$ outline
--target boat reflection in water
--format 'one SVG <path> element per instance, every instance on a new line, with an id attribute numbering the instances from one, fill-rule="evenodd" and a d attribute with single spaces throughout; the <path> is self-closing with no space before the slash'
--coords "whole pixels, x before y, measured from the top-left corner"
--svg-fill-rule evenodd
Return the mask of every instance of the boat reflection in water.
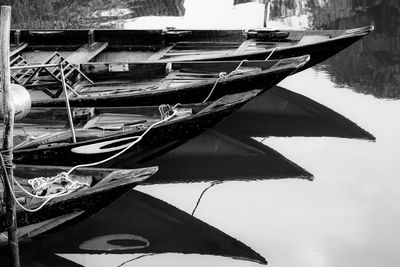
<path id="1" fill-rule="evenodd" d="M 218 181 L 220 182 L 237 180 L 246 181 L 291 178 L 300 178 L 312 180 L 312 175 L 274 150 L 260 143 L 249 137 L 228 129 L 219 129 L 217 130 L 210 130 L 196 138 L 160 157 L 151 160 L 139 166 L 148 166 L 157 165 L 159 168 L 159 174 L 154 176 L 145 183 L 146 184 L 184 183 L 195 182 Z M 130 166 L 130 164 L 125 162 L 126 166 Z"/>
<path id="2" fill-rule="evenodd" d="M 86 219 L 75 225 L 61 229 L 56 232 L 44 234 L 33 242 L 21 245 L 21 260 L 27 266 L 75 266 L 99 264 L 100 257 L 102 266 L 120 266 L 145 256 L 154 256 L 154 254 L 166 253 L 203 254 L 228 257 L 266 264 L 266 260 L 256 252 L 246 245 L 232 237 L 184 212 L 160 200 L 138 191 L 133 190 L 123 197 L 95 215 Z M 100 254 L 121 255 L 113 257 L 101 257 Z"/>
<path id="3" fill-rule="evenodd" d="M 359 127 L 358 125 L 336 112 L 323 105 L 316 102 L 309 98 L 281 87 L 276 86 L 250 102 L 237 112 L 217 126 L 217 128 L 222 127 L 236 129 L 240 132 L 248 136 L 261 137 L 275 136 L 284 137 L 302 136 L 313 137 L 336 137 L 360 139 L 375 140 L 375 137 L 368 132 Z"/>

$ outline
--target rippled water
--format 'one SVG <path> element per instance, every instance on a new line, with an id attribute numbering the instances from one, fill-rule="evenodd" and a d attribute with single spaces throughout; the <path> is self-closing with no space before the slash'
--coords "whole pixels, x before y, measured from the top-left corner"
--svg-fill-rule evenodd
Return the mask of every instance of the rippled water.
<path id="1" fill-rule="evenodd" d="M 54 266 L 188 266 L 258 266 L 265 259 L 273 266 L 399 266 L 400 235 L 397 225 L 400 220 L 399 156 L 400 116 L 400 2 L 393 0 L 342 0 L 338 1 L 318 0 L 274 0 L 272 6 L 270 27 L 351 28 L 373 24 L 377 27 L 373 33 L 338 55 L 313 68 L 290 77 L 268 93 L 250 103 L 240 112 L 214 129 L 151 163 L 160 165 L 165 170 L 147 184 L 141 186 L 99 213 L 59 232 L 47 234 L 39 240 L 21 247 L 27 265 Z M 13 22 L 15 27 L 122 27 L 135 28 L 173 25 L 210 28 L 255 27 L 262 25 L 264 6 L 256 2 L 238 1 L 115 1 L 91 0 L 83 4 L 79 1 L 12 0 L 0 2 L 14 4 Z M 198 202 L 194 217 L 190 215 Z M 109 22 L 122 15 L 116 22 Z M 233 2 L 242 4 L 233 7 Z"/>

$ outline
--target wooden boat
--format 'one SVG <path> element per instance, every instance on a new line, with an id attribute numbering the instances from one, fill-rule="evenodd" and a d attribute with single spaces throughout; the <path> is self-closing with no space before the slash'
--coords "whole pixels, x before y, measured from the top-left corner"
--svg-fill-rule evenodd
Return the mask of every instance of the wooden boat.
<path id="1" fill-rule="evenodd" d="M 139 106 L 182 103 L 196 103 L 208 100 L 215 100 L 225 95 L 247 91 L 252 88 L 263 89 L 269 89 L 302 66 L 310 59 L 308 55 L 280 60 L 260 61 L 196 62 L 152 63 L 109 63 L 99 62 L 80 64 L 80 70 L 76 69 L 71 65 L 72 72 L 68 69 L 64 70 L 67 84 L 71 90 L 68 98 L 71 106 Z M 32 70 L 31 74 L 17 80 L 22 85 L 29 89 L 33 106 L 65 106 L 65 97 L 63 91 L 59 66 L 43 68 L 18 69 L 13 72 L 15 77 L 19 72 Z M 77 75 L 67 75 L 74 72 Z M 32 75 L 37 76 L 31 79 Z"/>
<path id="2" fill-rule="evenodd" d="M 209 128 L 232 113 L 258 94 L 260 89 L 247 92 L 225 96 L 215 101 L 206 103 L 182 105 L 168 108 L 168 106 L 130 107 L 79 108 L 72 111 L 76 138 L 76 144 L 72 140 L 72 134 L 68 126 L 68 122 L 65 108 L 33 108 L 28 116 L 15 126 L 14 133 L 14 162 L 21 164 L 48 165 L 48 164 L 72 166 L 79 164 L 95 162 L 106 159 L 125 149 L 125 153 L 109 161 L 102 163 L 103 167 L 111 167 L 120 161 L 131 161 L 136 162 L 155 157 L 179 145 Z M 169 120 L 165 120 L 165 115 L 174 114 Z M 145 133 L 146 133 L 137 144 L 133 144 Z"/>
<path id="3" fill-rule="evenodd" d="M 20 236 L 26 235 L 30 230 L 34 229 L 38 231 L 42 228 L 47 228 L 65 216 L 73 216 L 91 209 L 96 209 L 100 206 L 104 206 L 105 203 L 109 203 L 121 196 L 139 183 L 147 179 L 157 171 L 157 167 L 150 167 L 138 169 L 128 169 L 124 170 L 116 169 L 84 168 L 75 170 L 68 178 L 74 181 L 78 181 L 83 185 L 78 189 L 68 194 L 52 199 L 37 211 L 32 213 L 24 210 L 17 206 L 17 221 Z M 32 192 L 32 187 L 28 184 L 28 180 L 38 176 L 45 177 L 53 177 L 62 172 L 65 172 L 68 168 L 63 167 L 45 166 L 39 166 L 19 165 L 14 172 L 15 178 L 28 192 Z M 30 197 L 18 187 L 16 186 L 15 197 L 29 209 L 35 209 L 39 207 L 43 204 L 44 200 Z M 6 230 L 6 222 L 4 208 L 0 215 L 0 233 Z M 4 190 L 2 186 L 0 190 Z"/>
<path id="4" fill-rule="evenodd" d="M 77 29 L 63 30 L 59 29 L 47 30 L 37 30 L 23 29 L 11 31 L 11 56 L 12 64 L 23 64 L 23 61 L 31 63 L 43 63 L 56 51 L 68 61 L 73 64 L 85 63 L 90 61 L 99 62 L 147 62 L 161 61 L 165 62 L 178 61 L 209 60 L 221 60 L 225 61 L 246 59 L 251 60 L 279 59 L 310 54 L 311 58 L 309 62 L 302 67 L 298 71 L 312 66 L 334 55 L 366 35 L 373 30 L 373 26 L 344 30 L 272 30 L 268 29 L 242 30 L 189 30 L 169 28 L 162 30 L 137 30 Z"/>

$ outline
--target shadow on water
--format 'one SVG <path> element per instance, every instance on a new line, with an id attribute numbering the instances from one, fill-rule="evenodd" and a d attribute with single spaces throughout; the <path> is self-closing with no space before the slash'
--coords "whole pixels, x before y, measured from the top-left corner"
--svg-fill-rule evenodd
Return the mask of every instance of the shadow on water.
<path id="1" fill-rule="evenodd" d="M 132 254 L 132 260 L 136 259 L 139 253 L 146 253 L 150 258 L 153 254 L 170 253 L 197 254 L 223 256 L 266 264 L 266 260 L 256 252 L 241 242 L 231 237 L 217 229 L 174 207 L 162 201 L 141 192 L 131 190 L 128 194 L 94 215 L 81 221 L 77 224 L 65 227 L 49 232 L 37 237 L 34 242 L 26 243 L 21 245 L 21 260 L 28 266 L 82 266 L 62 258 L 63 254 L 78 255 L 81 260 L 86 256 L 104 254 Z M 122 266 L 126 260 L 126 256 L 112 263 Z M 7 263 L 4 249 L 1 254 L 2 261 Z"/>
<path id="2" fill-rule="evenodd" d="M 274 150 L 256 141 L 249 137 L 227 129 L 219 129 L 218 131 L 214 130 L 210 130 L 196 138 L 191 140 L 166 154 L 151 160 L 140 166 L 151 166 L 156 165 L 160 168 L 158 172 L 145 183 L 155 184 L 162 183 L 181 183 L 209 181 L 246 180 L 258 180 L 292 178 L 300 178 L 312 180 L 312 175 Z M 129 165 L 129 163 L 123 163 Z"/>
<path id="3" fill-rule="evenodd" d="M 277 86 L 259 96 L 246 105 L 240 110 L 218 125 L 217 128 L 222 127 L 234 129 L 248 136 L 266 137 L 271 136 L 290 137 L 295 136 L 320 137 L 324 136 L 331 137 L 355 138 L 359 139 L 376 140 L 371 134 L 364 130 L 348 119 L 332 110 L 306 97 Z"/>

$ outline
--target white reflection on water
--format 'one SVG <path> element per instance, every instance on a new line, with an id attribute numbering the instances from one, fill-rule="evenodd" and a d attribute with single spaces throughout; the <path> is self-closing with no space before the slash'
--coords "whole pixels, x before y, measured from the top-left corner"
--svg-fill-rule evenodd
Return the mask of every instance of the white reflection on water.
<path id="1" fill-rule="evenodd" d="M 167 27 L 198 29 L 239 29 L 260 28 L 264 26 L 265 12 L 265 5 L 261 2 L 251 2 L 235 5 L 233 5 L 234 0 L 187 0 L 184 2 L 185 14 L 183 17 L 169 16 L 148 16 L 129 19 L 124 22 L 124 28 L 129 29 L 163 29 Z M 310 28 L 309 14 L 303 10 L 298 10 L 287 16 L 270 20 L 267 25 L 269 28 L 290 29 Z"/>
<path id="2" fill-rule="evenodd" d="M 191 266 L 195 267 L 199 266 L 224 266 L 247 267 L 255 267 L 264 266 L 255 263 L 242 261 L 234 261 L 234 266 L 231 259 L 218 256 L 200 255 L 190 255 L 170 253 L 165 254 L 151 255 L 146 254 L 124 255 L 96 255 L 82 254 L 78 256 L 71 254 L 63 254 L 62 257 L 87 267 L 129 267 L 135 266 L 146 267 L 166 267 L 187 266 Z M 137 260 L 130 261 L 135 258 L 139 258 Z"/>
<path id="3" fill-rule="evenodd" d="M 285 80 L 282 85 L 290 88 L 332 108 L 369 130 L 377 139 L 376 143 L 334 138 L 293 138 L 287 139 L 271 138 L 265 142 L 307 169 L 316 176 L 314 186 L 307 188 L 307 196 L 291 203 L 295 209 L 313 209 L 313 215 L 306 219 L 310 231 L 305 243 L 324 253 L 327 266 L 341 264 L 341 266 L 398 266 L 400 259 L 395 250 L 400 244 L 400 238 L 397 228 L 400 217 L 400 190 L 398 183 L 400 168 L 398 162 L 400 127 L 398 116 L 400 112 L 400 101 L 392 101 L 378 100 L 370 96 L 361 95 L 344 88 L 335 88 L 325 73 L 319 73 L 311 70 Z M 306 229 L 299 227 L 296 231 L 301 232 Z M 296 218 L 291 222 L 296 225 Z"/>
<path id="4" fill-rule="evenodd" d="M 127 234 L 114 234 L 110 235 L 107 235 L 93 238 L 84 242 L 79 245 L 79 249 L 83 250 L 94 251 L 92 252 L 99 251 L 120 251 L 144 248 L 149 246 L 150 242 L 145 238 L 141 236 L 137 235 Z M 114 242 L 123 241 L 130 241 L 137 242 L 140 244 L 132 245 L 124 245 L 112 244 L 113 240 Z"/>
<path id="5" fill-rule="evenodd" d="M 127 29 L 162 29 L 168 27 L 199 29 L 227 29 L 258 28 L 263 26 L 264 16 L 264 4 L 256 2 L 251 2 L 233 6 L 233 0 L 187 0 L 184 2 L 185 14 L 183 17 L 150 16 L 137 18 L 126 21 L 124 27 Z"/>
<path id="6" fill-rule="evenodd" d="M 284 180 L 243 183 L 231 182 L 216 186 L 205 195 L 196 213 L 199 218 L 246 243 L 266 258 L 272 266 L 400 266 L 400 257 L 396 249 L 400 246 L 398 226 L 400 219 L 400 188 L 398 184 L 400 169 L 399 159 L 400 143 L 398 139 L 400 135 L 400 101 L 379 100 L 373 97 L 355 93 L 347 88 L 339 88 L 331 82 L 327 74 L 310 69 L 283 81 L 282 86 L 307 96 L 329 107 L 351 119 L 377 137 L 377 142 L 336 138 L 269 138 L 264 142 L 315 175 L 315 179 L 312 183 L 299 180 Z M 183 185 L 139 187 L 145 192 L 165 200 L 174 205 L 189 212 L 194 204 L 193 190 L 201 191 L 206 185 Z M 233 263 L 223 264 L 217 266 L 227 266 Z"/>

